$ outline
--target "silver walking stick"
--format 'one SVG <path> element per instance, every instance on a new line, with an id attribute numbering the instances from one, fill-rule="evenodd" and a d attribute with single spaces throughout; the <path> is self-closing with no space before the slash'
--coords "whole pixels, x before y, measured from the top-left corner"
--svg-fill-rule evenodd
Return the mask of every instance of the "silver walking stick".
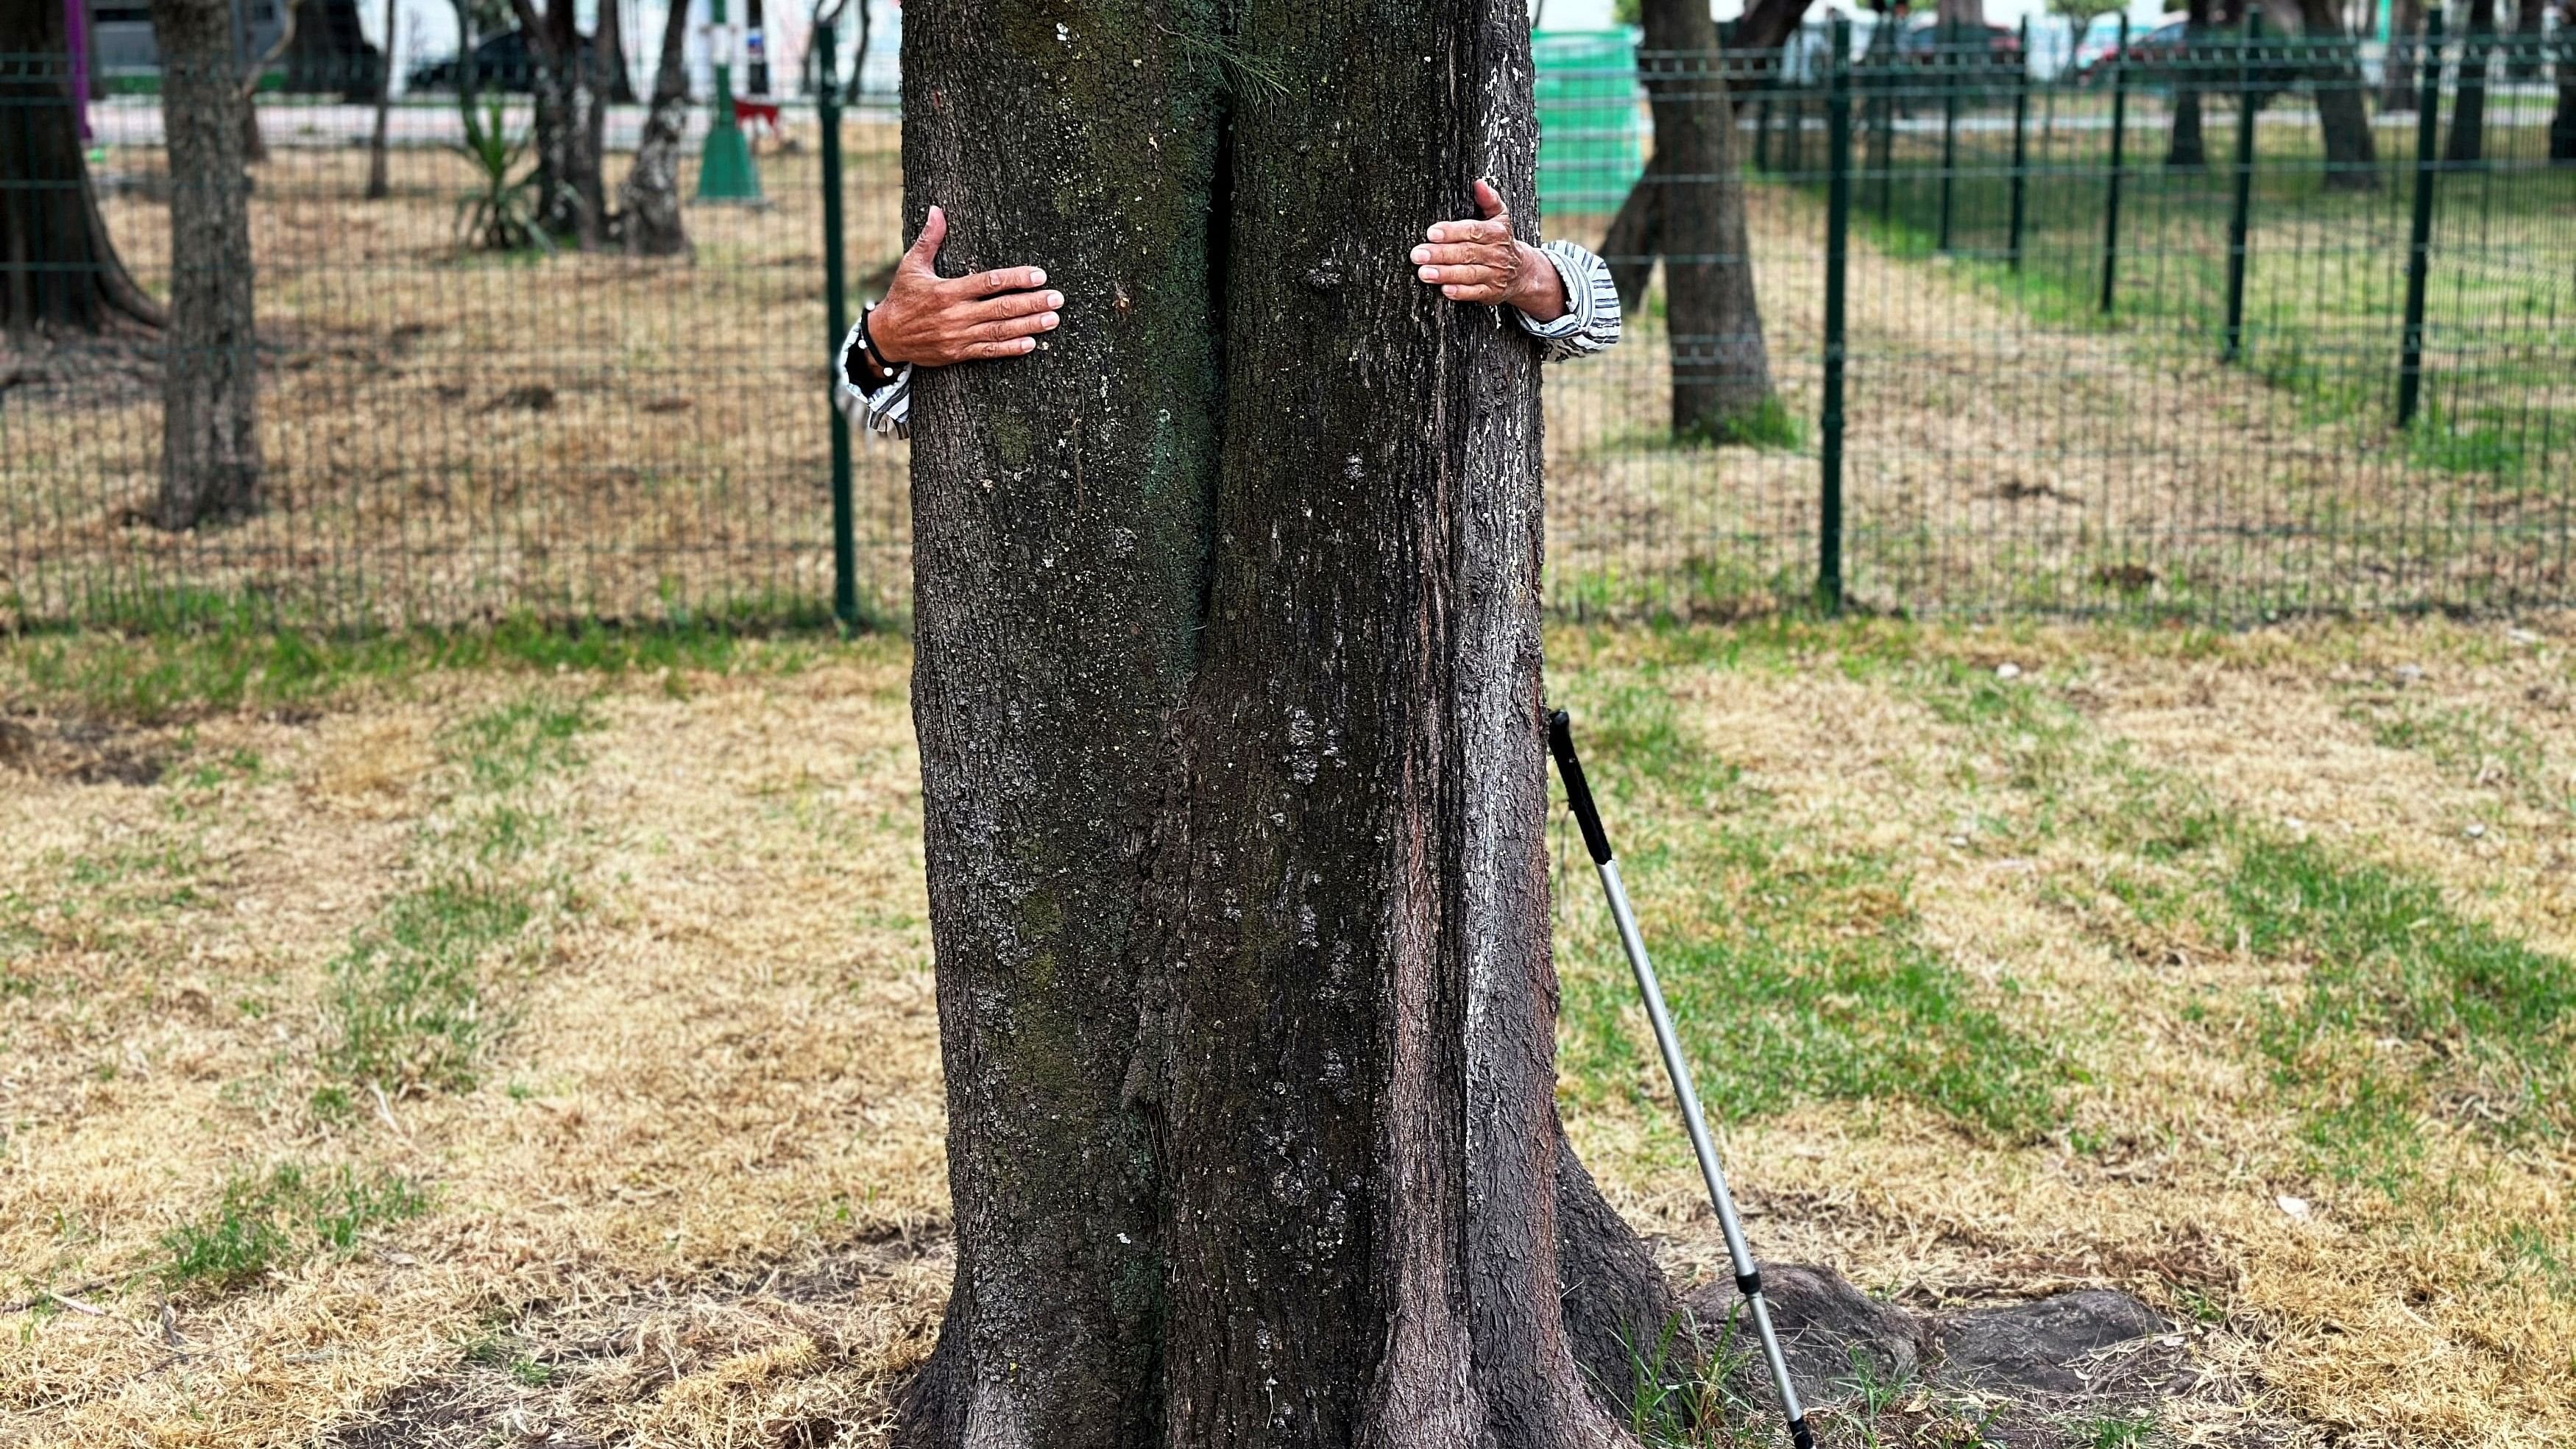
<path id="1" fill-rule="evenodd" d="M 1644 945 L 1612 851 L 1576 753 L 1569 714 L 1559 708 L 1549 718 L 1550 745 L 1575 816 L 1600 879 L 1680 1106 L 1686 1128 L 1735 1270 L 1736 1280 L 1758 1335 L 1796 1449 L 1813 1449 L 1814 1440 L 1793 1384 L 1762 1291 L 1759 1269 L 1751 1255 L 1708 1132 L 1691 1074 L 1681 1052 L 1659 982 Z"/>

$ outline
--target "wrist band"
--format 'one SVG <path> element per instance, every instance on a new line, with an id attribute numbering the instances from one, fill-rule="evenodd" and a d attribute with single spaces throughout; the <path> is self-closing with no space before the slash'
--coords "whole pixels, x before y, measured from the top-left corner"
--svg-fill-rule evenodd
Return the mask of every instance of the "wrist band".
<path id="1" fill-rule="evenodd" d="M 892 381 L 898 370 L 878 351 L 869 328 L 869 322 L 875 309 L 875 303 L 863 309 L 859 325 L 859 348 L 868 366 L 881 385 Z"/>

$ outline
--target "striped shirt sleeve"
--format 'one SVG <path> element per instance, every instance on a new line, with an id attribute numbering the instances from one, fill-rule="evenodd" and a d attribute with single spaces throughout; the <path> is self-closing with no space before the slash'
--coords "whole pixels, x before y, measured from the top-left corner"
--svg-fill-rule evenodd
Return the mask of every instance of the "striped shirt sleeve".
<path id="1" fill-rule="evenodd" d="M 850 421 L 875 434 L 898 437 L 909 436 L 909 388 L 913 371 L 911 364 L 901 365 L 893 380 L 871 391 L 862 387 L 850 364 L 860 336 L 860 326 L 855 323 L 842 343 L 836 360 L 833 392 L 835 403 Z"/>
<path id="2" fill-rule="evenodd" d="M 1601 258 L 1576 243 L 1560 239 L 1546 243 L 1540 248 L 1562 279 L 1568 304 L 1566 313 L 1551 322 L 1540 322 L 1515 312 L 1525 330 L 1545 344 L 1548 361 L 1555 361 L 1598 354 L 1619 342 L 1621 334 L 1621 308 L 1615 282 L 1607 265 Z"/>

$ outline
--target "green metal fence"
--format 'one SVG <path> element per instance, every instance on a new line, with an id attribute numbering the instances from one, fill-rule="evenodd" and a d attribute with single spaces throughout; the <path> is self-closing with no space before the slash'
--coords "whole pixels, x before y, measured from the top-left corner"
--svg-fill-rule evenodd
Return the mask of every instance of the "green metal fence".
<path id="1" fill-rule="evenodd" d="M 1544 228 L 1604 248 L 1635 287 L 1622 347 L 1548 373 L 1549 601 L 1560 613 L 1717 615 L 1809 604 L 1938 613 L 2155 611 L 2232 621 L 2297 611 L 2564 604 L 2576 450 L 2576 36 L 2430 35 L 2395 52 L 2236 24 L 2174 40 L 2148 35 L 2043 75 L 2025 36 L 1806 30 L 1770 54 L 1642 57 L 1627 36 L 1542 38 Z M 689 207 L 689 258 L 637 258 L 614 243 L 492 250 L 459 224 L 459 201 L 482 186 L 451 96 L 388 107 L 382 196 L 368 195 L 375 108 L 328 97 L 264 94 L 255 101 L 268 156 L 250 166 L 266 492 L 255 517 L 174 532 L 157 527 L 167 339 L 140 329 L 14 331 L 0 360 L 0 624 L 110 622 L 220 608 L 347 627 L 459 622 L 514 613 L 639 618 L 712 612 L 900 619 L 910 590 L 905 446 L 839 428 L 825 401 L 829 340 L 899 247 L 898 123 L 887 96 L 849 110 L 792 99 L 756 142 L 763 204 Z M 169 255 L 171 178 L 153 97 L 94 104 L 87 179 L 123 267 L 156 296 L 194 261 Z M 1644 96 L 1708 99 L 1723 81 L 1741 183 L 1655 171 Z M 1722 204 L 1740 194 L 1743 245 L 1690 255 L 1613 220 L 1634 196 L 1673 212 Z M 58 57 L 0 62 L 0 152 L 64 105 Z M 1676 429 L 1675 395 L 1739 375 L 1758 335 L 1763 402 Z M 1759 315 L 1698 311 L 1675 270 L 1749 269 Z M 610 195 L 629 167 L 642 110 L 612 107 L 605 130 Z M 0 172 L 11 209 L 59 182 Z M 529 97 L 501 95 L 504 137 L 528 130 Z"/>

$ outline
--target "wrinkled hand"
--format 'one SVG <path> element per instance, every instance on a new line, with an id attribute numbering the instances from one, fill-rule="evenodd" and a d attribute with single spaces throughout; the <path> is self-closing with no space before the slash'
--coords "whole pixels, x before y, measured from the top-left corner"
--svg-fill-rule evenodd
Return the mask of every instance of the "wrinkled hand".
<path id="1" fill-rule="evenodd" d="M 951 279 L 939 277 L 934 266 L 948 228 L 943 209 L 933 205 L 916 241 L 899 262 L 885 297 L 869 315 L 868 339 L 888 363 L 940 368 L 961 361 L 1022 356 L 1036 349 L 1038 335 L 1058 327 L 1064 298 L 1059 291 L 1040 291 L 1046 279 L 1043 269 L 1015 266 Z"/>
<path id="2" fill-rule="evenodd" d="M 1481 219 L 1438 223 L 1427 229 L 1426 244 L 1414 247 L 1410 258 L 1422 283 L 1439 286 L 1445 298 L 1465 303 L 1511 305 L 1538 322 L 1554 321 L 1567 311 L 1562 279 L 1551 262 L 1536 248 L 1515 239 L 1501 197 L 1489 181 L 1478 180 L 1474 193 Z"/>

